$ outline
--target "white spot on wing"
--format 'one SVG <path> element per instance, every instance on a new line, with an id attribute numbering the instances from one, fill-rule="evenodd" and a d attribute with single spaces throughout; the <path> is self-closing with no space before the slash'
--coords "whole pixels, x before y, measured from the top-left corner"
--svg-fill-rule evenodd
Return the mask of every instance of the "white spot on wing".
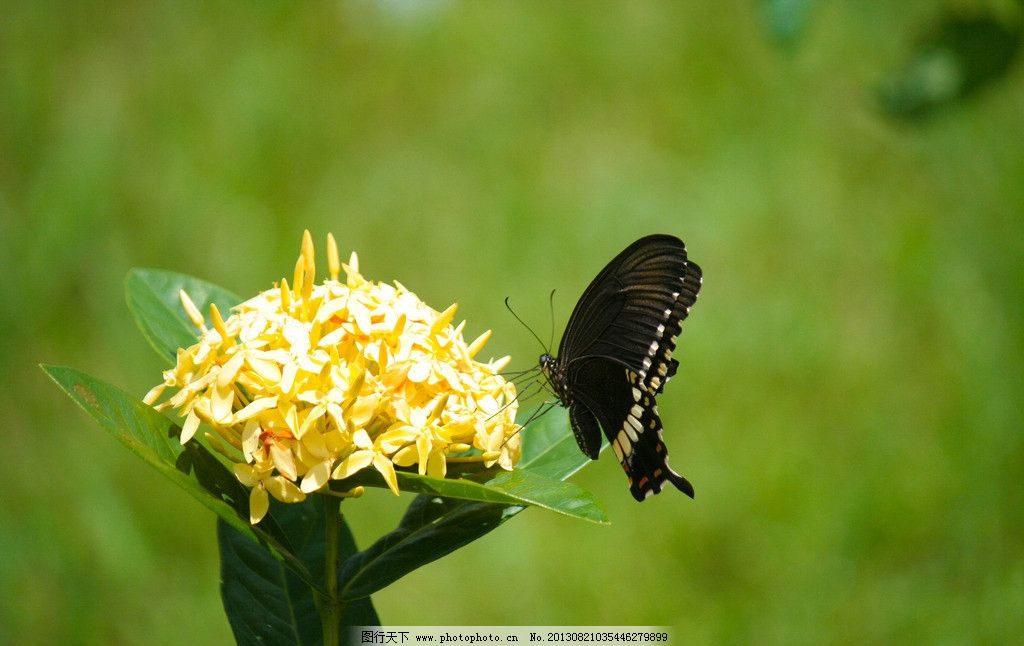
<path id="1" fill-rule="evenodd" d="M 643 429 L 638 418 L 631 415 L 631 416 L 627 417 L 627 422 L 635 429 L 637 433 L 642 433 Z M 632 439 L 636 440 L 636 436 Z"/>
<path id="2" fill-rule="evenodd" d="M 638 439 L 636 432 L 633 428 L 631 424 L 630 425 L 627 420 L 623 425 L 622 433 L 625 433 L 631 442 L 636 442 Z M 627 418 L 628 421 L 633 418 Z"/>
<path id="3" fill-rule="evenodd" d="M 632 450 L 632 445 L 625 433 L 620 432 L 617 437 L 616 440 L 619 447 L 619 453 L 627 457 L 631 456 Z"/>

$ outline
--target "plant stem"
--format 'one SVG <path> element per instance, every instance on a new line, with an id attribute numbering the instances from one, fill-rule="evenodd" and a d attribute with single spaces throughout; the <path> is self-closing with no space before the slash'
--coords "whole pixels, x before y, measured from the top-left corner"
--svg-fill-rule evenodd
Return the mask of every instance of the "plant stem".
<path id="1" fill-rule="evenodd" d="M 338 646 L 339 641 L 339 630 L 343 606 L 338 597 L 338 560 L 340 524 L 341 524 L 340 509 L 341 499 L 333 496 L 324 496 L 325 532 L 325 565 L 324 572 L 326 596 L 322 600 L 320 607 L 324 646 Z"/>

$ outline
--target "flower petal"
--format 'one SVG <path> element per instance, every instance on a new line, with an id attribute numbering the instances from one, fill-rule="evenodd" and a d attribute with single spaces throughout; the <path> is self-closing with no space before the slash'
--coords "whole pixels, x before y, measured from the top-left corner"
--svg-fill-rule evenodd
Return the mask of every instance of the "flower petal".
<path id="1" fill-rule="evenodd" d="M 184 290 L 180 288 L 179 293 L 179 299 L 187 316 L 196 328 L 202 331 L 206 330 L 204 318 L 192 300 Z"/>
<path id="2" fill-rule="evenodd" d="M 301 439 L 301 445 L 313 455 L 321 459 L 328 457 L 329 451 L 326 440 L 325 435 L 315 431 L 306 433 Z"/>
<path id="3" fill-rule="evenodd" d="M 187 415 L 181 430 L 180 439 L 180 443 L 183 445 L 189 441 L 194 435 L 199 426 L 200 420 L 193 409 Z"/>
<path id="4" fill-rule="evenodd" d="M 373 459 L 374 452 L 369 450 L 361 450 L 353 453 L 340 463 L 335 469 L 331 475 L 332 479 L 344 479 L 349 477 L 355 473 L 370 465 Z"/>
<path id="5" fill-rule="evenodd" d="M 280 443 L 276 442 L 270 444 L 270 454 L 273 461 L 274 465 L 281 474 L 289 480 L 294 481 L 297 477 L 297 473 L 293 455 L 291 451 Z"/>
<path id="6" fill-rule="evenodd" d="M 157 401 L 166 388 L 167 386 L 166 382 L 162 382 L 153 387 L 143 398 L 143 403 L 151 406 Z"/>
<path id="7" fill-rule="evenodd" d="M 240 352 L 235 352 L 227 362 L 222 366 L 217 378 L 217 385 L 222 388 L 230 386 L 234 382 L 239 371 L 243 366 L 245 359 L 244 353 Z"/>
<path id="8" fill-rule="evenodd" d="M 364 427 L 370 420 L 380 404 L 381 398 L 380 394 L 374 393 L 374 394 L 362 397 L 358 397 L 355 402 L 349 410 L 347 416 L 348 421 L 357 427 Z"/>
<path id="9" fill-rule="evenodd" d="M 352 441 L 355 446 L 361 449 L 372 449 L 373 443 L 365 429 L 359 429 L 353 433 Z"/>
<path id="10" fill-rule="evenodd" d="M 211 407 L 211 416 L 215 422 L 220 423 L 228 422 L 231 415 L 234 402 L 235 394 L 232 386 L 222 386 L 215 384 L 211 389 L 211 395 L 210 399 Z"/>
<path id="11" fill-rule="evenodd" d="M 408 380 L 417 383 L 421 383 L 427 380 L 431 371 L 431 365 L 429 361 L 419 361 L 411 365 L 407 374 Z"/>
<path id="12" fill-rule="evenodd" d="M 269 508 L 269 499 L 266 491 L 262 485 L 253 488 L 250 493 L 250 523 L 253 525 L 259 523 L 266 514 Z"/>
<path id="13" fill-rule="evenodd" d="M 431 452 L 427 461 L 426 470 L 426 475 L 437 478 L 444 478 L 446 474 L 446 461 L 443 454 L 437 451 Z"/>
<path id="14" fill-rule="evenodd" d="M 426 475 L 428 466 L 428 461 L 432 447 L 431 437 L 429 431 L 424 431 L 416 438 L 416 446 L 418 454 L 419 472 L 420 475 Z"/>
<path id="15" fill-rule="evenodd" d="M 391 459 L 394 464 L 401 467 L 408 467 L 417 463 L 418 457 L 418 452 L 415 446 L 406 446 L 405 448 L 401 449 L 394 454 Z M 421 470 L 421 475 L 425 473 L 425 471 Z"/>
<path id="16" fill-rule="evenodd" d="M 415 441 L 418 435 L 417 431 L 412 427 L 405 425 L 399 425 L 384 432 L 377 438 L 376 443 L 382 452 L 389 455 L 397 451 L 406 445 Z"/>
<path id="17" fill-rule="evenodd" d="M 327 406 L 321 403 L 314 406 L 308 413 L 297 431 L 296 436 L 302 438 L 313 424 L 326 413 Z"/>
<path id="18" fill-rule="evenodd" d="M 488 329 L 473 341 L 467 348 L 467 354 L 469 358 L 474 357 L 487 342 L 491 338 L 492 331 Z"/>
<path id="19" fill-rule="evenodd" d="M 255 420 L 249 420 L 246 423 L 242 432 L 242 448 L 243 454 L 248 461 L 254 460 L 253 456 L 259 448 L 259 438 L 262 430 L 259 423 Z"/>
<path id="20" fill-rule="evenodd" d="M 283 366 L 282 375 L 279 385 L 281 392 L 289 394 L 293 392 L 296 377 L 298 370 L 298 366 L 294 363 L 288 363 Z"/>
<path id="21" fill-rule="evenodd" d="M 389 487 L 395 495 L 399 495 L 399 491 L 395 471 L 392 462 L 382 455 L 378 454 L 373 454 L 373 465 L 382 476 Z"/>
<path id="22" fill-rule="evenodd" d="M 231 419 L 231 424 L 237 424 L 248 420 L 266 411 L 277 407 L 278 403 L 278 396 L 262 397 L 255 399 L 243 408 L 235 413 Z"/>
<path id="23" fill-rule="evenodd" d="M 279 364 L 271 360 L 249 354 L 246 358 L 249 367 L 266 382 L 271 383 L 279 382 L 281 378 L 281 370 Z"/>
<path id="24" fill-rule="evenodd" d="M 288 503 L 299 502 L 305 499 L 305 494 L 295 484 L 281 476 L 274 476 L 265 480 L 264 484 L 268 492 L 277 499 L 282 502 Z"/>
<path id="25" fill-rule="evenodd" d="M 238 463 L 233 465 L 233 471 L 236 478 L 240 483 L 247 487 L 254 487 L 258 484 L 259 480 L 256 476 L 256 473 L 252 466 L 244 463 Z"/>
<path id="26" fill-rule="evenodd" d="M 301 490 L 307 494 L 319 490 L 325 486 L 329 479 L 331 472 L 331 463 L 329 461 L 319 463 L 307 472 L 301 483 Z"/>

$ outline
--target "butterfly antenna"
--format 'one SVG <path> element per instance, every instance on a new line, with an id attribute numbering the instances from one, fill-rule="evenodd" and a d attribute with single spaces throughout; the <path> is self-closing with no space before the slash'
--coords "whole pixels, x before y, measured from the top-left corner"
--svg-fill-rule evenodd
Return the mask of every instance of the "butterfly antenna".
<path id="1" fill-rule="evenodd" d="M 554 332 L 555 331 L 554 318 L 553 301 L 556 289 L 552 289 L 552 290 L 549 296 L 550 328 L 549 342 L 547 346 L 548 352 L 552 348 Z"/>
<path id="2" fill-rule="evenodd" d="M 530 392 L 533 387 L 537 383 L 533 383 L 526 386 L 522 391 L 518 391 L 515 397 L 510 400 L 498 410 L 489 416 L 485 421 L 489 421 L 504 411 L 515 402 L 523 402 L 528 400 L 537 394 L 542 391 L 543 385 L 531 392 Z"/>
<path id="3" fill-rule="evenodd" d="M 517 385 L 519 385 L 530 381 L 536 378 L 539 374 L 541 370 L 540 366 L 520 373 L 512 377 L 509 381 Z"/>
<path id="4" fill-rule="evenodd" d="M 520 379 L 524 376 L 530 376 L 538 371 L 542 368 L 538 365 L 527 369 L 515 371 L 504 371 L 499 374 L 508 381 L 515 381 Z"/>
<path id="5" fill-rule="evenodd" d="M 546 401 L 539 406 L 522 425 L 522 429 L 542 417 L 559 403 L 556 401 Z"/>
<path id="6" fill-rule="evenodd" d="M 519 429 L 503 441 L 501 447 L 508 443 L 507 442 L 520 433 L 530 424 L 540 418 L 552 409 L 559 402 L 555 401 L 545 402 L 536 409 L 523 424 L 519 425 Z"/>
<path id="7" fill-rule="evenodd" d="M 524 320 L 517 315 L 511 307 L 509 301 L 509 297 L 506 297 L 504 301 L 506 307 L 509 311 L 531 334 L 541 345 L 546 352 L 548 350 L 548 346 L 544 346 L 543 342 L 530 326 L 526 324 Z"/>

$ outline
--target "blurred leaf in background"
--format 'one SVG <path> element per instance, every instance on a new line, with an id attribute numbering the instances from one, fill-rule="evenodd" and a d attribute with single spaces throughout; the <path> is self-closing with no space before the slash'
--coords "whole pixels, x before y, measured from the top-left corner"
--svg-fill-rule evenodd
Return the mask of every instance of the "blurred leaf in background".
<path id="1" fill-rule="evenodd" d="M 762 0 L 762 10 L 769 33 L 782 45 L 792 45 L 799 41 L 809 22 L 811 14 L 815 4 L 815 0 Z"/>
<path id="2" fill-rule="evenodd" d="M 1024 25 L 1018 13 L 1014 19 L 1005 19 L 989 14 L 963 14 L 951 11 L 943 16 L 937 26 L 915 46 L 908 62 L 881 87 L 882 104 L 895 115 L 907 118 L 921 118 L 959 99 L 970 97 L 985 87 L 1005 77 L 1019 55 Z"/>

